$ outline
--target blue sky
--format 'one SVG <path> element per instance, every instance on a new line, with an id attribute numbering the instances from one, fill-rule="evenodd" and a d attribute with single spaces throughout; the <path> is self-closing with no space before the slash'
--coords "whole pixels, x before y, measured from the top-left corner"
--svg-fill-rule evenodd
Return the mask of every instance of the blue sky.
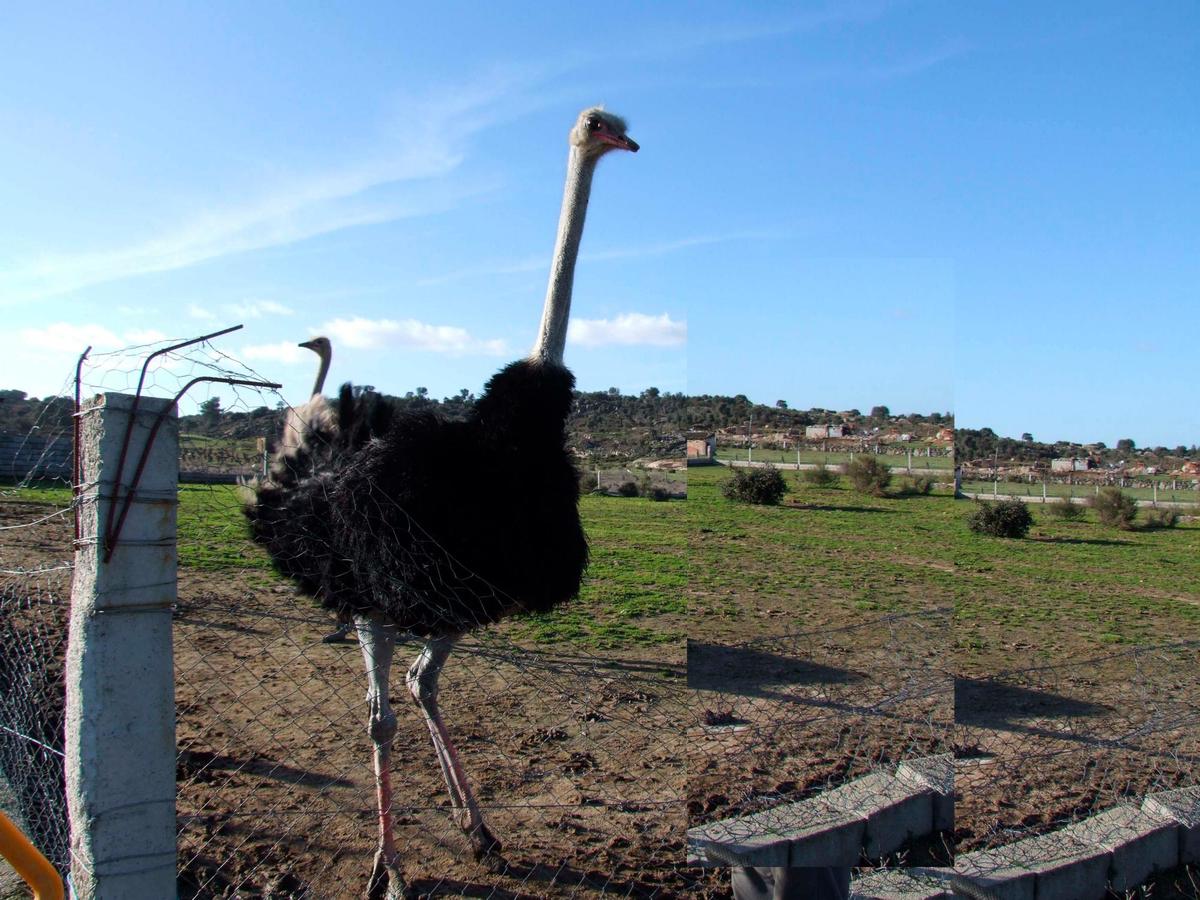
<path id="1" fill-rule="evenodd" d="M 333 376 L 400 393 L 425 385 L 436 396 L 478 389 L 494 369 L 528 350 L 540 311 L 564 176 L 567 131 L 579 108 L 599 101 L 627 117 L 643 152 L 605 158 L 597 175 L 578 273 L 568 358 L 582 388 L 734 393 L 801 406 L 955 410 L 959 424 L 1040 438 L 1193 444 L 1200 430 L 1195 390 L 1184 387 L 1200 324 L 1196 153 L 1200 9 L 1191 3 L 1067 5 L 927 2 L 732 5 L 606 3 L 603 8 L 465 4 L 209 4 L 5 9 L 0 38 L 0 166 L 0 300 L 9 326 L 0 337 L 0 384 L 42 394 L 58 389 L 83 343 L 104 347 L 246 323 L 224 346 L 303 400 L 312 366 L 295 342 L 323 330 L 337 343 Z"/>

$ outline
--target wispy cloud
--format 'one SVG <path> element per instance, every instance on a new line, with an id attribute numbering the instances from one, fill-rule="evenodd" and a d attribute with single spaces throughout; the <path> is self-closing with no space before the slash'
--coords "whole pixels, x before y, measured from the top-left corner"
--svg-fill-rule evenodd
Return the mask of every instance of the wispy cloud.
<path id="1" fill-rule="evenodd" d="M 216 315 L 209 310 L 194 303 L 188 305 L 187 311 L 189 316 L 195 319 L 203 321 L 210 321 L 216 319 Z"/>
<path id="2" fill-rule="evenodd" d="M 242 356 L 248 360 L 256 360 L 276 362 L 287 364 L 296 364 L 301 362 L 306 358 L 312 358 L 311 352 L 298 346 L 298 342 L 290 341 L 282 341 L 278 343 L 246 346 L 242 350 Z"/>
<path id="3" fill-rule="evenodd" d="M 235 320 L 256 319 L 271 316 L 290 316 L 294 314 L 294 310 L 276 301 L 268 300 L 249 300 L 239 303 L 227 304 L 222 308 Z"/>
<path id="4" fill-rule="evenodd" d="M 112 350 L 127 346 L 157 343 L 165 340 L 168 336 L 156 329 L 134 328 L 118 333 L 99 323 L 81 323 L 60 322 L 41 327 L 20 329 L 18 333 L 22 349 L 59 353 L 77 354 L 89 346 L 99 351 Z"/>
<path id="5" fill-rule="evenodd" d="M 322 325 L 319 331 L 331 338 L 335 346 L 372 350 L 390 348 L 415 350 L 456 355 L 502 355 L 508 351 L 503 340 L 485 340 L 472 335 L 465 329 L 457 326 L 429 324 L 412 319 L 399 320 L 356 317 L 334 319 Z"/>
<path id="6" fill-rule="evenodd" d="M 667 313 L 655 316 L 639 313 L 624 313 L 612 319 L 574 319 L 568 327 L 568 341 L 573 344 L 592 347 L 611 345 L 645 345 L 671 347 L 686 344 L 687 322 L 673 320 Z"/>
<path id="7" fill-rule="evenodd" d="M 403 124 L 403 129 L 385 128 L 353 159 L 283 181 L 254 200 L 217 209 L 202 210 L 159 235 L 101 249 L 7 261 L 0 276 L 0 303 L 26 302 L 136 276 L 185 268 L 231 255 L 285 245 L 350 228 L 384 223 L 442 212 L 488 188 L 447 179 L 462 165 L 471 135 L 497 121 L 521 114 L 530 104 L 504 103 L 506 92 L 520 92 L 541 77 L 538 70 L 513 69 L 489 72 L 472 82 L 448 86 L 429 96 L 399 100 L 389 117 Z"/>

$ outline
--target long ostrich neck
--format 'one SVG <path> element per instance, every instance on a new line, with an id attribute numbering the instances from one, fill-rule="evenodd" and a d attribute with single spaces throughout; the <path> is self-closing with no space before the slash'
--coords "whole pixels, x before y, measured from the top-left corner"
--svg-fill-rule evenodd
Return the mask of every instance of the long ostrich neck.
<path id="1" fill-rule="evenodd" d="M 531 358 L 562 365 L 569 317 L 575 267 L 582 235 L 593 175 L 598 157 L 584 154 L 573 145 L 569 154 L 567 176 L 548 288 L 542 317 Z"/>
<path id="2" fill-rule="evenodd" d="M 316 396 L 322 394 L 323 390 L 323 386 L 329 369 L 331 360 L 331 352 L 323 351 L 319 352 L 320 360 L 320 364 L 316 380 L 313 387 L 312 396 Z"/>

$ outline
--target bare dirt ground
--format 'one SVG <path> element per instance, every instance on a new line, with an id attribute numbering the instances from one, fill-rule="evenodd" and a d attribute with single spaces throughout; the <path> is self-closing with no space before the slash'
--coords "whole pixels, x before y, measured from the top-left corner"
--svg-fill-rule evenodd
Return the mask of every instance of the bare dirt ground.
<path id="1" fill-rule="evenodd" d="M 608 891 L 637 896 L 687 895 L 691 879 L 675 865 L 683 856 L 682 660 L 677 652 L 591 656 L 531 653 L 507 641 L 501 631 L 470 640 L 453 656 L 442 677 L 442 708 L 491 826 L 504 843 L 507 865 L 496 872 L 472 859 L 466 841 L 450 820 L 446 790 L 424 725 L 403 686 L 402 673 L 418 647 L 401 646 L 391 696 L 399 719 L 392 769 L 398 839 L 406 878 L 419 893 L 479 896 L 588 896 Z M 179 707 L 181 867 L 192 896 L 350 896 L 362 893 L 377 838 L 362 659 L 355 644 L 320 644 L 332 620 L 285 591 L 246 591 L 226 577 L 183 574 L 175 649 Z"/>
<path id="2" fill-rule="evenodd" d="M 689 643 L 688 682 L 697 691 L 703 718 L 689 728 L 689 824 L 696 825 L 800 800 L 875 771 L 892 772 L 900 761 L 949 751 L 953 688 L 949 675 L 938 670 L 949 615 L 944 611 L 917 616 L 875 616 L 856 627 L 826 628 L 734 645 L 693 641 Z M 883 860 L 862 860 L 865 865 L 949 865 L 952 861 L 952 836 L 947 832 L 922 840 Z"/>
<path id="3" fill-rule="evenodd" d="M 1145 794 L 1195 784 L 1200 762 L 1200 671 L 1196 666 L 1197 645 L 1184 643 L 1150 650 L 1118 650 L 997 676 L 960 676 L 956 681 L 956 747 L 961 757 L 956 786 L 961 796 L 955 824 L 960 847 L 967 850 L 992 846 L 1059 827 L 1066 822 L 1124 802 L 1138 802 Z"/>
<path id="4" fill-rule="evenodd" d="M 685 827 L 805 796 L 912 756 L 954 748 L 959 759 L 954 839 L 911 847 L 901 862 L 944 861 L 950 853 L 1006 843 L 1152 791 L 1196 782 L 1200 681 L 1195 646 L 1083 656 L 1064 651 L 1054 665 L 997 676 L 994 671 L 960 672 L 952 689 L 941 667 L 948 638 L 932 623 L 865 612 L 847 629 L 843 609 L 807 615 L 805 632 L 794 632 L 795 613 L 776 600 L 746 606 L 748 619 L 729 623 L 711 615 L 692 623 L 692 644 L 621 651 L 557 651 L 520 645 L 501 628 L 484 631 L 451 658 L 442 681 L 443 710 L 509 865 L 501 872 L 474 861 L 453 821 L 427 733 L 404 690 L 402 673 L 417 647 L 402 647 L 391 682 L 399 723 L 392 764 L 403 871 L 417 894 L 492 897 L 586 897 L 609 892 L 642 897 L 728 897 L 725 876 L 682 867 Z M 181 893 L 182 897 L 359 897 L 364 887 L 376 839 L 371 748 L 365 729 L 365 679 L 357 646 L 320 644 L 333 621 L 262 572 L 183 570 L 176 626 Z M 54 508 L 0 500 L 0 570 L 39 570 L 38 578 L 8 574 L 3 580 L 66 596 L 71 533 L 67 516 L 36 521 Z M 1154 885 L 1155 898 L 1194 897 L 1195 874 L 1181 869 Z M 952 712 L 959 727 L 946 738 Z"/>

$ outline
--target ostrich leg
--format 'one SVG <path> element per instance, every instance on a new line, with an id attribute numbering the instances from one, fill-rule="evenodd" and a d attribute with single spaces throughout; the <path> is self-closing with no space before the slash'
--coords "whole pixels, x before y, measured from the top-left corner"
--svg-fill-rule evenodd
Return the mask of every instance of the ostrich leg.
<path id="1" fill-rule="evenodd" d="M 393 832 L 392 793 L 390 781 L 391 743 L 396 731 L 396 719 L 389 702 L 389 679 L 395 644 L 395 628 L 376 617 L 356 616 L 355 621 L 368 677 L 369 733 L 374 746 L 374 763 L 380 832 L 379 847 L 375 856 L 367 893 L 368 900 L 383 900 L 404 895 L 404 882 L 397 865 L 397 851 Z"/>
<path id="2" fill-rule="evenodd" d="M 489 856 L 494 862 L 502 863 L 500 842 L 487 828 L 475 797 L 440 713 L 437 702 L 439 675 L 457 637 L 429 639 L 423 650 L 408 670 L 406 681 L 409 690 L 425 718 L 452 802 L 458 814 L 459 824 L 470 840 L 477 861 Z"/>

